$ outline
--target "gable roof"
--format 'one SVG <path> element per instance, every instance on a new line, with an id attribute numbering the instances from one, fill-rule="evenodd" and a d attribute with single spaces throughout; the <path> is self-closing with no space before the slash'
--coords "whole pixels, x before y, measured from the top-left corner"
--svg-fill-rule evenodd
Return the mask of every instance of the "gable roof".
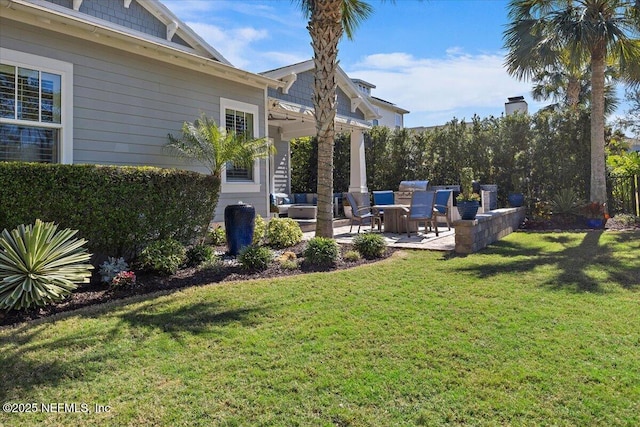
<path id="1" fill-rule="evenodd" d="M 283 83 L 269 78 L 233 67 L 225 58 L 171 12 L 159 0 L 123 0 L 125 7 L 135 1 L 167 26 L 167 36 L 177 35 L 189 45 L 189 47 L 157 37 L 43 0 L 0 0 L 1 17 L 19 21 L 37 27 L 62 33 L 129 52 L 136 55 L 140 55 L 223 78 L 257 87 L 282 87 Z M 80 7 L 83 0 L 73 0 L 74 6 Z"/>
<path id="2" fill-rule="evenodd" d="M 366 120 L 372 120 L 380 117 L 375 108 L 367 98 L 347 75 L 339 65 L 336 74 L 338 87 L 348 96 L 351 101 L 351 112 L 358 108 L 363 112 Z M 298 74 L 314 70 L 315 67 L 313 59 L 260 73 L 261 75 L 284 82 L 283 92 L 286 93 L 290 87 L 295 81 Z"/>

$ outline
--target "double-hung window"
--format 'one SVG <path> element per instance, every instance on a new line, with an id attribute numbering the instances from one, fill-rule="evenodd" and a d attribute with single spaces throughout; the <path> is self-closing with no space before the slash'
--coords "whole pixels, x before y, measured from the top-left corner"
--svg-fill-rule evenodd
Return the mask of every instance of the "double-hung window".
<path id="1" fill-rule="evenodd" d="M 72 64 L 7 49 L 0 48 L 0 161 L 21 161 L 55 163 L 59 162 L 72 163 L 72 131 L 71 106 Z"/>
<path id="2" fill-rule="evenodd" d="M 221 121 L 228 132 L 235 132 L 237 136 L 248 140 L 258 138 L 258 125 L 257 121 L 258 113 L 258 106 L 233 100 L 221 98 L 220 104 L 221 112 Z M 260 188 L 259 162 L 256 160 L 251 168 L 245 168 L 234 166 L 230 161 L 226 166 L 223 175 L 222 192 L 258 192 Z"/>

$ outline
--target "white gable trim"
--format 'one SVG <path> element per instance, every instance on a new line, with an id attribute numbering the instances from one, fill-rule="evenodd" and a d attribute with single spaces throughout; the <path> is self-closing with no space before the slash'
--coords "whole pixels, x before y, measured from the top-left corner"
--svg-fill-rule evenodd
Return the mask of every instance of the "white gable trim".
<path id="1" fill-rule="evenodd" d="M 366 120 L 372 120 L 380 117 L 375 108 L 371 103 L 360 91 L 355 84 L 338 65 L 336 74 L 338 87 L 350 98 L 351 102 L 350 108 L 351 112 L 355 112 L 358 107 L 364 114 Z M 261 73 L 264 76 L 283 81 L 288 84 L 287 89 L 291 86 L 297 77 L 297 74 L 313 70 L 315 66 L 313 60 L 306 61 Z"/>

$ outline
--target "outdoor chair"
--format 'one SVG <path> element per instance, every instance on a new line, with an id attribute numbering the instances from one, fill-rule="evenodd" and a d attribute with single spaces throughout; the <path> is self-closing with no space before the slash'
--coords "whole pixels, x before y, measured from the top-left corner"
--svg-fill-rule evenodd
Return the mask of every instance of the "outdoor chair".
<path id="1" fill-rule="evenodd" d="M 372 191 L 373 197 L 373 204 L 378 206 L 383 205 L 392 205 L 395 203 L 394 196 L 394 192 L 391 190 L 386 190 L 382 191 Z M 384 209 L 379 208 L 376 212 L 380 218 L 380 223 L 384 222 Z"/>
<path id="2" fill-rule="evenodd" d="M 436 190 L 434 210 L 435 220 L 437 224 L 438 217 L 444 217 L 449 230 L 451 230 L 449 215 L 449 201 L 452 196 L 453 190 Z"/>
<path id="3" fill-rule="evenodd" d="M 410 233 L 409 222 L 425 223 L 425 232 L 427 232 L 427 225 L 429 225 L 429 231 L 433 225 L 437 237 L 439 235 L 434 213 L 435 191 L 413 191 L 409 212 L 403 216 L 407 231 L 407 236 L 410 237 Z"/>
<path id="4" fill-rule="evenodd" d="M 356 222 L 358 225 L 358 234 L 360 231 L 361 225 L 371 223 L 371 227 L 372 231 L 376 221 L 378 224 L 378 229 L 381 230 L 380 216 L 372 212 L 370 202 L 359 206 L 353 193 L 346 193 L 347 200 L 352 210 L 352 215 L 350 223 L 350 234 L 352 231 L 352 227 Z M 367 196 L 366 200 L 369 200 Z"/>

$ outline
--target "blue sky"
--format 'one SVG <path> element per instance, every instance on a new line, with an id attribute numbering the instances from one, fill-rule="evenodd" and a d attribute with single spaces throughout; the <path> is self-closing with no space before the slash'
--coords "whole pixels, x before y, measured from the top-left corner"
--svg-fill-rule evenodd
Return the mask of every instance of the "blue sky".
<path id="1" fill-rule="evenodd" d="M 536 112 L 542 104 L 532 101 L 529 82 L 520 82 L 509 76 L 503 68 L 504 56 L 502 34 L 508 21 L 506 0 L 398 0 L 394 2 L 369 1 L 375 10 L 372 16 L 358 27 L 353 40 L 343 39 L 339 47 L 340 65 L 350 77 L 363 79 L 377 86 L 371 94 L 411 111 L 405 118 L 405 127 L 441 125 L 453 118 L 470 119 L 474 113 L 482 117 L 501 115 L 508 97 L 523 95 L 528 103 L 530 112 Z M 164 4 L 237 67 L 254 72 L 261 72 L 306 60 L 313 56 L 305 19 L 297 5 L 288 0 L 162 0 Z"/>

